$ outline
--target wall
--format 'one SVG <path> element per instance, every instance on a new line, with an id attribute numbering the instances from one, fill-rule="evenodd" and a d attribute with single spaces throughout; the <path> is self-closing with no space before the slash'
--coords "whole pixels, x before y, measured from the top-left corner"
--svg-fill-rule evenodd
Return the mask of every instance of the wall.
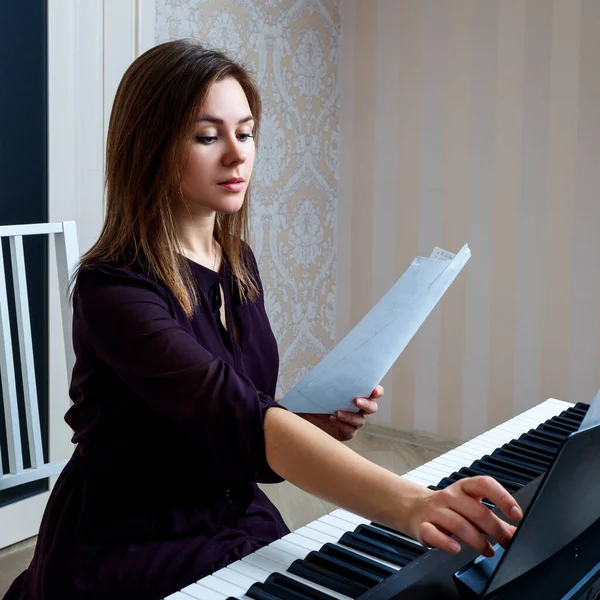
<path id="1" fill-rule="evenodd" d="M 156 6 L 156 42 L 193 37 L 246 63 L 254 73 L 261 90 L 264 106 L 251 205 L 251 242 L 259 263 L 266 293 L 266 305 L 280 349 L 281 363 L 278 393 L 282 394 L 319 360 L 333 344 L 335 333 L 335 282 L 337 177 L 339 134 L 338 99 L 338 61 L 340 34 L 339 0 L 220 0 L 158 0 Z"/>
<path id="2" fill-rule="evenodd" d="M 599 384 L 600 284 L 599 254 L 600 190 L 600 73 L 597 67 L 600 54 L 600 3 L 590 0 L 371 0 L 342 2 L 341 126 L 339 251 L 337 301 L 337 337 L 346 332 L 400 276 L 416 254 L 429 254 L 435 244 L 456 252 L 467 241 L 474 256 L 401 357 L 387 380 L 387 395 L 378 419 L 399 428 L 422 430 L 467 439 L 551 396 L 570 401 L 591 401 Z"/>

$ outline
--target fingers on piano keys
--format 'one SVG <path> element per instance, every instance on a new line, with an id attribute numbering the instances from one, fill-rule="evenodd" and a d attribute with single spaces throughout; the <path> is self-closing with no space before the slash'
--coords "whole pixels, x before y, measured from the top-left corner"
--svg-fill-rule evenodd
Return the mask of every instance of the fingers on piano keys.
<path id="1" fill-rule="evenodd" d="M 428 551 L 417 542 L 380 524 L 376 524 L 344 510 L 338 509 L 170 596 L 167 600 L 188 600 L 195 597 L 204 600 L 305 600 L 345 600 L 358 597 Z M 570 432 L 577 430 L 587 409 L 587 405 L 579 404 L 574 406 L 557 400 L 549 400 L 406 474 L 406 478 L 433 489 L 441 489 L 462 478 L 477 475 L 491 475 L 513 493 L 546 471 L 562 442 Z"/>

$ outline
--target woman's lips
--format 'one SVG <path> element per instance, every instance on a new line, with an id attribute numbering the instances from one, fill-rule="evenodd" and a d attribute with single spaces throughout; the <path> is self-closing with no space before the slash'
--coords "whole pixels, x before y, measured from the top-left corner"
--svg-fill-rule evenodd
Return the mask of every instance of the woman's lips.
<path id="1" fill-rule="evenodd" d="M 245 182 L 243 181 L 238 181 L 236 182 L 227 182 L 219 183 L 218 185 L 224 189 L 225 189 L 231 192 L 240 192 L 244 187 Z"/>

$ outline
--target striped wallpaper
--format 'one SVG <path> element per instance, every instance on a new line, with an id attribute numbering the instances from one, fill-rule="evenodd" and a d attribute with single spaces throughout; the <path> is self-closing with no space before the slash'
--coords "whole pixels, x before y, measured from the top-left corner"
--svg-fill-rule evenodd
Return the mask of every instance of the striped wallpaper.
<path id="1" fill-rule="evenodd" d="M 474 256 L 389 373 L 377 422 L 465 440 L 551 396 L 570 401 L 590 401 L 600 383 L 600 236 L 600 1 L 588 0 L 343 0 L 340 81 L 340 162 L 336 338 L 345 334 L 393 284 L 417 254 L 429 254 L 435 244 L 455 252 L 468 242 Z"/>

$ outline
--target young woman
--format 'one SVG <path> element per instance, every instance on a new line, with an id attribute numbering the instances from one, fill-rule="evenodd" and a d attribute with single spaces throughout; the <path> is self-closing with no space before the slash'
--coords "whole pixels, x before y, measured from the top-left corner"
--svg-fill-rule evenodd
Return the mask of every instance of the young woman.
<path id="1" fill-rule="evenodd" d="M 74 403 L 66 415 L 77 448 L 52 491 L 30 567 L 16 580 L 6 598 L 24 600 L 162 598 L 289 532 L 281 517 L 255 483 L 288 480 L 311 493 L 360 514 L 403 531 L 429 545 L 457 553 L 459 545 L 446 534 L 453 534 L 482 553 L 493 552 L 482 531 L 506 545 L 514 530 L 481 504 L 482 497 L 490 498 L 512 518 L 519 519 L 522 513 L 509 494 L 491 478 L 472 478 L 435 493 L 408 482 L 358 456 L 337 440 L 349 439 L 375 409 L 381 389 L 355 403 L 363 405 L 363 414 L 343 413 L 336 419 L 314 415 L 299 416 L 279 407 L 274 398 L 278 368 L 277 346 L 264 309 L 262 286 L 254 256 L 244 240 L 247 227 L 249 189 L 260 117 L 260 98 L 253 80 L 240 65 L 191 41 L 175 41 L 151 49 L 131 65 L 119 86 L 110 120 L 107 149 L 107 214 L 99 240 L 81 260 L 73 296 L 73 341 L 77 359 L 70 392 Z"/>

